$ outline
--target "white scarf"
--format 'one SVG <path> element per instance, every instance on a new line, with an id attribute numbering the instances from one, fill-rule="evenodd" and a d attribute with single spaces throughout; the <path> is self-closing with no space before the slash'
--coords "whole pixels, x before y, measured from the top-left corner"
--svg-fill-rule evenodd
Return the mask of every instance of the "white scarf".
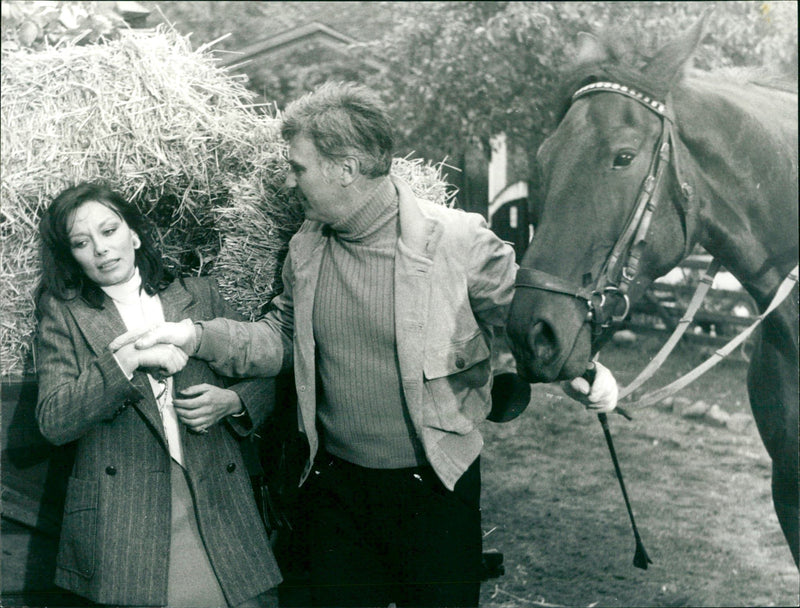
<path id="1" fill-rule="evenodd" d="M 148 295 L 141 286 L 142 282 L 137 266 L 133 276 L 126 282 L 111 286 L 101 286 L 102 290 L 112 299 L 127 329 L 144 331 L 164 321 L 163 309 L 158 295 Z M 173 405 L 173 377 L 160 381 L 147 373 L 151 388 L 157 401 L 171 457 L 182 466 L 184 465 L 182 445 L 180 439 L 178 418 Z"/>

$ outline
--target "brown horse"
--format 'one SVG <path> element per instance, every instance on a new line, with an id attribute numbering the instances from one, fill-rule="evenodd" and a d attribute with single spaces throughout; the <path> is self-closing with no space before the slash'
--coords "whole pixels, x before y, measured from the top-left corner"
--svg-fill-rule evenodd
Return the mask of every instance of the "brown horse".
<path id="1" fill-rule="evenodd" d="M 798 258 L 797 94 L 748 79 L 710 73 L 688 75 L 687 65 L 703 31 L 702 21 L 680 38 L 661 49 L 643 68 L 627 67 L 615 58 L 608 45 L 589 35 L 582 39 L 577 65 L 567 84 L 562 118 L 556 131 L 543 143 L 537 155 L 542 174 L 542 206 L 535 236 L 520 265 L 508 327 L 519 375 L 530 382 L 548 382 L 581 376 L 613 327 L 652 280 L 668 272 L 699 243 L 737 277 L 763 312 Z M 796 290 L 764 320 L 748 374 L 749 398 L 758 429 L 773 463 L 772 489 L 775 509 L 794 558 L 798 562 L 798 295 Z"/>

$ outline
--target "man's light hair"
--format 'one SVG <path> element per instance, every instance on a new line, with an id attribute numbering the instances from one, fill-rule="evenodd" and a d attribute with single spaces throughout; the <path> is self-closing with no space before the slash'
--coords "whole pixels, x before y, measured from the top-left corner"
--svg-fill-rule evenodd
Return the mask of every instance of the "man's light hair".
<path id="1" fill-rule="evenodd" d="M 391 167 L 394 142 L 394 134 L 386 108 L 376 93 L 364 86 L 355 83 L 329 82 L 289 104 L 282 117 L 281 134 L 287 142 L 299 135 L 309 137 L 322 157 L 334 160 L 351 155 L 359 160 L 361 174 L 371 178 L 388 175 Z"/>

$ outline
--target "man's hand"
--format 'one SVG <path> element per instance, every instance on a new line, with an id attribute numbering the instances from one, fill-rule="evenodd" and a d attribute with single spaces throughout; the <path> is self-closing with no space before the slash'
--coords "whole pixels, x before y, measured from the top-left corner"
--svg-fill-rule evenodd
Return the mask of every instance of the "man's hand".
<path id="1" fill-rule="evenodd" d="M 169 377 L 182 370 L 188 361 L 188 356 L 181 349 L 169 344 L 158 344 L 146 349 L 138 349 L 130 342 L 115 351 L 114 355 L 120 366 L 127 376 L 131 376 L 134 371 L 141 368 L 157 378 Z"/>
<path id="2" fill-rule="evenodd" d="M 585 378 L 581 377 L 561 383 L 562 388 L 569 397 L 583 404 L 587 410 L 596 413 L 609 412 L 616 408 L 618 397 L 618 386 L 612 373 L 605 366 L 595 361 L 595 374 L 594 381 L 590 384 Z"/>
<path id="3" fill-rule="evenodd" d="M 116 338 L 110 343 L 109 347 L 113 353 L 127 344 L 134 344 L 135 348 L 140 350 L 150 348 L 158 344 L 171 344 L 181 349 L 187 356 L 191 356 L 196 352 L 199 342 L 195 325 L 190 319 L 185 319 L 179 322 L 168 322 L 157 326 L 143 333 L 139 331 L 130 331 Z"/>
<path id="4" fill-rule="evenodd" d="M 187 427 L 195 432 L 204 432 L 210 427 L 226 416 L 240 413 L 244 410 L 238 394 L 234 391 L 207 384 L 200 384 L 183 389 L 178 396 L 172 400 L 178 417 Z"/>

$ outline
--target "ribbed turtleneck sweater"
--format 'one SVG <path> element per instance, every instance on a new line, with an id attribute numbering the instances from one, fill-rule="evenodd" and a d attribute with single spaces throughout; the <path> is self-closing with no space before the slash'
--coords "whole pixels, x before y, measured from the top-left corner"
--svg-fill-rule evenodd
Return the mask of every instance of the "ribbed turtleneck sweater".
<path id="1" fill-rule="evenodd" d="M 313 327 L 318 351 L 317 364 L 323 388 L 318 411 L 324 445 L 328 452 L 350 462 L 369 468 L 396 468 L 416 466 L 426 462 L 422 446 L 414 431 L 402 393 L 396 347 L 394 305 L 394 259 L 399 230 L 398 195 L 390 179 L 384 179 L 362 205 L 349 216 L 330 226 L 331 231 L 322 260 L 314 304 Z"/>

